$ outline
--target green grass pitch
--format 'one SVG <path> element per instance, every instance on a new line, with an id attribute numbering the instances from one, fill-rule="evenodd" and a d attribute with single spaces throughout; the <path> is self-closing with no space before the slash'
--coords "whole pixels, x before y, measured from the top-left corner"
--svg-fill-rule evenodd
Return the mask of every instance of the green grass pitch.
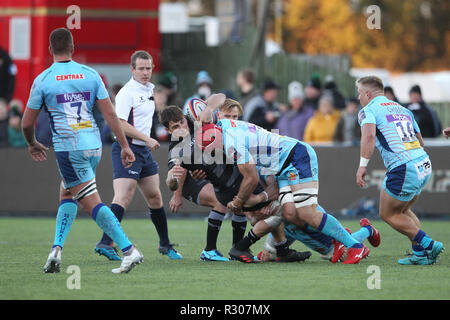
<path id="1" fill-rule="evenodd" d="M 116 275 L 111 273 L 111 269 L 118 267 L 120 262 L 112 262 L 95 254 L 93 249 L 101 234 L 100 230 L 91 219 L 77 219 L 67 239 L 63 253 L 61 273 L 55 274 L 43 274 L 43 267 L 53 240 L 55 221 L 49 218 L 1 218 L 0 283 L 0 300 L 19 299 L 27 300 L 42 299 L 74 299 L 193 300 L 268 300 L 331 299 L 450 299 L 450 259 L 447 251 L 442 254 L 437 264 L 429 266 L 401 266 L 396 263 L 410 247 L 408 240 L 381 221 L 372 221 L 380 231 L 383 239 L 379 248 L 371 248 L 371 255 L 358 265 L 332 264 L 321 259 L 317 253 L 313 253 L 310 259 L 303 263 L 269 263 L 248 265 L 235 261 L 223 263 L 203 262 L 198 258 L 205 244 L 207 222 L 203 219 L 169 219 L 169 231 L 172 242 L 179 244 L 176 248 L 185 257 L 179 261 L 172 261 L 158 253 L 156 231 L 150 219 L 124 219 L 123 226 L 125 232 L 144 254 L 144 262 L 128 274 Z M 442 241 L 446 246 L 450 244 L 450 220 L 425 220 L 422 224 L 423 229 L 435 239 Z M 225 256 L 230 248 L 232 232 L 230 220 L 225 220 L 219 235 L 218 248 Z M 67 270 L 70 265 L 78 265 L 80 272 L 80 289 L 69 289 L 67 285 L 70 275 Z M 370 266 L 378 266 L 381 288 L 368 289 L 372 274 Z M 342 224 L 356 231 L 359 225 L 357 220 L 344 220 Z M 252 246 L 255 254 L 262 249 L 264 238 Z M 298 250 L 306 250 L 305 246 L 297 241 L 292 247 Z"/>

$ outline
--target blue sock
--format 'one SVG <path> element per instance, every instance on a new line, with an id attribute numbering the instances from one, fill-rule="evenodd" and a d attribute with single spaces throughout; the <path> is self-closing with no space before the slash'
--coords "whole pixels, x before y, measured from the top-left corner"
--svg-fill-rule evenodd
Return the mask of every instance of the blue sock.
<path id="1" fill-rule="evenodd" d="M 296 239 L 303 243 L 309 248 L 313 250 L 322 254 L 327 252 L 333 248 L 332 241 L 333 239 L 329 236 L 306 224 L 303 229 L 297 229 L 295 233 Z"/>
<path id="2" fill-rule="evenodd" d="M 56 227 L 55 236 L 54 240 L 53 247 L 58 246 L 63 247 L 66 238 L 76 217 L 77 213 L 77 209 L 78 209 L 76 201 L 69 199 L 61 200 L 58 210 L 56 221 Z"/>
<path id="3" fill-rule="evenodd" d="M 352 233 L 352 237 L 358 241 L 362 243 L 369 237 L 372 235 L 372 229 L 370 226 L 366 226 L 361 228 L 356 232 Z"/>
<path id="4" fill-rule="evenodd" d="M 99 227 L 116 243 L 123 252 L 125 252 L 131 248 L 132 244 L 129 240 L 124 232 L 121 227 L 120 223 L 108 206 L 100 202 L 92 211 L 92 217 Z"/>
<path id="5" fill-rule="evenodd" d="M 110 207 L 111 210 L 114 214 L 118 220 L 120 222 L 121 222 L 124 214 L 125 209 L 121 206 L 117 204 L 113 203 Z M 104 232 L 101 241 L 100 239 L 100 243 L 107 245 L 112 245 L 110 244 L 114 241 Z"/>
<path id="6" fill-rule="evenodd" d="M 429 237 L 427 235 L 423 230 L 419 230 L 419 231 L 417 234 L 413 239 L 413 241 L 417 242 L 419 245 L 427 250 L 431 250 L 432 247 L 434 243 L 432 239 Z"/>
<path id="7" fill-rule="evenodd" d="M 412 245 L 412 250 L 414 255 L 415 254 L 417 256 L 425 256 L 425 250 L 422 246 L 418 245 Z"/>
<path id="8" fill-rule="evenodd" d="M 329 236 L 342 243 L 345 247 L 350 248 L 352 247 L 357 248 L 361 248 L 363 245 L 351 236 L 343 227 L 337 219 L 330 215 L 323 213 L 323 217 L 321 223 L 317 229 L 323 233 Z"/>
<path id="9" fill-rule="evenodd" d="M 161 246 L 169 246 L 170 244 L 168 233 L 167 221 L 166 214 L 163 206 L 162 208 L 156 209 L 149 208 L 150 210 L 150 217 L 156 229 L 160 239 L 159 244 Z"/>

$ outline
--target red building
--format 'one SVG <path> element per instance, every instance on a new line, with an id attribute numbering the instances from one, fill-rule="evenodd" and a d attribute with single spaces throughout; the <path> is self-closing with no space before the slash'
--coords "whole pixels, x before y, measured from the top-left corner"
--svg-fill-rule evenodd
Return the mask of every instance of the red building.
<path id="1" fill-rule="evenodd" d="M 157 72 L 160 65 L 161 43 L 158 28 L 158 12 L 159 0 L 136 0 L 130 1 L 116 0 L 0 0 L 0 46 L 9 52 L 17 67 L 16 85 L 14 99 L 20 99 L 25 106 L 33 80 L 36 76 L 51 65 L 52 59 L 48 51 L 49 41 L 49 36 L 52 30 L 59 27 L 66 27 L 70 29 L 74 37 L 75 47 L 74 60 L 87 65 L 100 66 L 105 70 L 121 66 L 125 68 L 130 62 L 130 56 L 136 50 L 146 50 L 153 56 Z"/>

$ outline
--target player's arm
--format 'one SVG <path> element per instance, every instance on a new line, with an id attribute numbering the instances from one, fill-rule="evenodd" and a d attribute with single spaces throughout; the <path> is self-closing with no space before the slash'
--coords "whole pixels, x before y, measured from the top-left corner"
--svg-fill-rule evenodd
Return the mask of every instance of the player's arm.
<path id="1" fill-rule="evenodd" d="M 133 126 L 125 120 L 120 118 L 120 122 L 126 136 L 140 140 L 146 143 L 146 144 L 152 151 L 158 149 L 160 145 L 158 141 L 150 137 L 139 131 Z"/>
<path id="2" fill-rule="evenodd" d="M 207 104 L 203 111 L 200 113 L 199 118 L 202 123 L 211 123 L 213 120 L 213 114 L 217 108 L 218 109 L 225 101 L 226 97 L 225 95 L 221 93 L 211 95 L 206 102 Z"/>
<path id="3" fill-rule="evenodd" d="M 278 185 L 273 175 L 270 175 L 265 179 L 265 183 L 264 190 L 268 195 L 268 201 L 278 200 L 279 190 Z"/>
<path id="4" fill-rule="evenodd" d="M 121 154 L 122 163 L 125 167 L 129 167 L 135 160 L 134 154 L 130 148 L 127 140 L 119 120 L 112 104 L 109 98 L 101 99 L 97 100 L 97 104 L 105 120 L 116 137 L 117 142 L 119 143 L 122 149 Z"/>
<path id="5" fill-rule="evenodd" d="M 47 159 L 46 151 L 49 149 L 43 145 L 36 140 L 35 133 L 35 124 L 40 113 L 40 109 L 36 109 L 26 108 L 22 120 L 22 131 L 25 139 L 28 145 L 28 150 L 33 160 L 38 161 L 43 161 Z"/>
<path id="6" fill-rule="evenodd" d="M 258 172 L 254 163 L 246 163 L 244 164 L 238 164 L 238 168 L 243 177 L 238 193 L 233 201 L 229 202 L 227 206 L 231 211 L 236 212 L 240 212 L 244 204 L 249 198 L 258 184 L 259 180 Z"/>
<path id="7" fill-rule="evenodd" d="M 409 114 L 412 120 L 412 124 L 415 134 L 416 137 L 419 142 L 420 145 L 423 149 L 424 147 L 424 142 L 423 137 L 422 137 L 420 128 L 414 117 L 414 115 L 411 111 L 407 109 L 407 111 Z"/>
<path id="8" fill-rule="evenodd" d="M 175 192 L 181 190 L 184 183 L 186 176 L 187 170 L 179 165 L 177 162 L 168 172 L 166 180 L 167 185 L 170 190 Z"/>
<path id="9" fill-rule="evenodd" d="M 371 123 L 367 123 L 362 126 L 361 131 L 361 137 L 360 164 L 357 172 L 356 179 L 357 184 L 361 187 L 364 187 L 366 184 L 364 180 L 366 173 L 367 166 L 372 155 L 374 150 L 375 145 L 376 129 L 376 124 Z"/>
<path id="10" fill-rule="evenodd" d="M 261 179 L 260 182 L 263 187 L 264 187 L 264 191 L 263 191 L 258 194 L 251 194 L 248 200 L 246 201 L 245 206 L 251 207 L 260 203 L 269 201 L 273 201 L 278 199 L 279 191 L 278 186 L 273 176 L 268 176 L 265 180 Z"/>
<path id="11" fill-rule="evenodd" d="M 419 142 L 421 147 L 424 148 L 424 141 L 422 136 L 420 132 L 419 132 L 415 134 Z"/>
<path id="12" fill-rule="evenodd" d="M 170 190 L 174 191 L 171 199 L 169 202 L 169 206 L 172 212 L 178 212 L 179 208 L 181 208 L 183 203 L 182 198 L 182 192 L 187 172 L 187 170 L 183 168 L 177 163 L 173 168 L 169 170 L 166 182 Z"/>

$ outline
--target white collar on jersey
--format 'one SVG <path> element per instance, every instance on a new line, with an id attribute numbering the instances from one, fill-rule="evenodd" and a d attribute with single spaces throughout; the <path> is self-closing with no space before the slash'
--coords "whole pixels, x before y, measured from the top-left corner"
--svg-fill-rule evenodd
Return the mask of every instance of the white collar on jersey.
<path id="1" fill-rule="evenodd" d="M 147 83 L 147 85 L 143 85 L 143 84 L 137 81 L 132 77 L 131 76 L 130 83 L 131 83 L 137 88 L 142 88 L 148 91 L 154 89 L 155 85 L 150 82 Z"/>

